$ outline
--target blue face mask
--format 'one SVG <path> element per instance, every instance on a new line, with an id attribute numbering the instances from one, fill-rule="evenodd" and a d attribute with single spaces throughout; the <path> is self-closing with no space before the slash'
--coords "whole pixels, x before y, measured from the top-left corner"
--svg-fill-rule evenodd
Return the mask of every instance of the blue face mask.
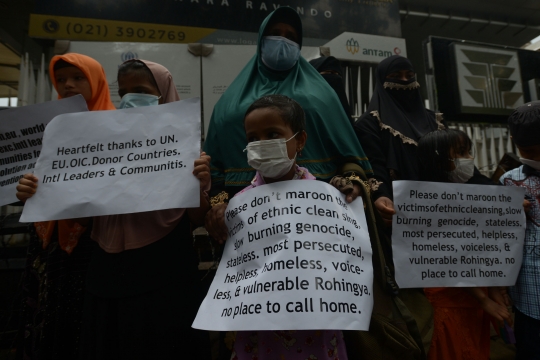
<path id="1" fill-rule="evenodd" d="M 276 71 L 285 71 L 291 69 L 297 62 L 300 56 L 300 48 L 298 44 L 286 38 L 278 36 L 267 36 L 263 38 L 261 49 L 261 57 L 264 64 L 269 68 Z"/>
<path id="2" fill-rule="evenodd" d="M 132 93 L 128 93 L 122 97 L 119 109 L 123 109 L 130 108 L 147 106 L 158 105 L 161 96 L 157 96 L 148 94 Z"/>

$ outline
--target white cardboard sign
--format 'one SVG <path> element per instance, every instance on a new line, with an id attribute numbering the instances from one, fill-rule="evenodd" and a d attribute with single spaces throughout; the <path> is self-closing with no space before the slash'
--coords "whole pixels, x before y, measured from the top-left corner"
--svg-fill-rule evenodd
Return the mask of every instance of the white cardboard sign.
<path id="1" fill-rule="evenodd" d="M 43 134 L 46 126 L 54 117 L 61 114 L 87 111 L 87 106 L 83 97 L 79 95 L 58 101 L 48 102 L 0 111 L 0 206 L 18 201 L 15 195 L 18 182 L 25 173 L 32 172 L 41 151 Z"/>
<path id="2" fill-rule="evenodd" d="M 39 179 L 37 192 L 26 204 L 20 221 L 41 221 L 140 212 L 176 208 L 199 207 L 199 182 L 192 174 L 195 159 L 200 155 L 200 103 L 198 97 L 186 100 L 161 105 L 109 111 L 102 111 L 61 115 L 52 120 L 44 134 L 44 146 L 34 173 Z"/>
<path id="3" fill-rule="evenodd" d="M 347 204 L 343 195 L 333 187 L 323 182 L 294 180 L 256 187 L 234 197 L 228 205 L 225 216 L 229 235 L 221 261 L 214 280 L 193 324 L 194 328 L 223 331 L 230 330 L 293 330 L 326 329 L 368 330 L 373 305 L 372 288 L 373 278 L 372 253 L 362 200 L 358 198 L 351 204 Z"/>
<path id="4" fill-rule="evenodd" d="M 393 181 L 395 214 L 393 218 L 392 237 L 393 253 L 397 284 L 403 288 L 450 287 L 503 286 L 514 286 L 521 266 L 526 222 L 523 206 L 524 188 L 512 187 L 407 181 Z"/>

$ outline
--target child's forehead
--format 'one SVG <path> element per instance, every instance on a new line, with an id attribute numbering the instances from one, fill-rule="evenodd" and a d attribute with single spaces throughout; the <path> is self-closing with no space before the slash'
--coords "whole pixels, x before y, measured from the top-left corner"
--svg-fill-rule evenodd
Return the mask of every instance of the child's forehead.
<path id="1" fill-rule="evenodd" d="M 465 147 L 469 148 L 470 147 L 470 143 L 464 137 L 460 137 L 457 142 L 458 146 L 461 148 Z"/>
<path id="2" fill-rule="evenodd" d="M 256 123 L 260 123 L 261 125 L 268 124 L 278 124 L 287 126 L 287 124 L 283 118 L 280 112 L 277 108 L 271 107 L 266 107 L 262 108 L 258 108 L 253 110 L 248 114 L 247 114 L 245 118 L 246 122 Z"/>
<path id="3" fill-rule="evenodd" d="M 145 71 L 138 69 L 133 69 L 128 71 L 119 73 L 118 75 L 118 79 L 127 79 L 131 80 L 133 79 L 148 80 L 149 76 Z"/>
<path id="4" fill-rule="evenodd" d="M 143 71 L 129 71 L 129 72 L 118 75 L 118 82 L 124 83 L 137 86 L 138 85 L 155 87 L 150 76 Z"/>
<path id="5" fill-rule="evenodd" d="M 54 70 L 55 75 L 62 75 L 79 74 L 83 74 L 84 76 L 84 72 L 79 68 L 73 65 L 72 66 L 68 66 L 60 68 L 61 69 Z"/>
<path id="6" fill-rule="evenodd" d="M 450 154 L 460 154 L 464 152 L 470 152 L 472 149 L 472 145 L 465 137 L 461 136 L 451 145 L 449 150 Z"/>
<path id="7" fill-rule="evenodd" d="M 279 112 L 275 111 L 256 111 L 261 109 L 257 109 L 249 113 L 246 117 L 244 123 L 245 133 L 261 133 L 275 131 L 280 133 L 287 134 L 293 131 L 288 123 L 284 121 Z"/>

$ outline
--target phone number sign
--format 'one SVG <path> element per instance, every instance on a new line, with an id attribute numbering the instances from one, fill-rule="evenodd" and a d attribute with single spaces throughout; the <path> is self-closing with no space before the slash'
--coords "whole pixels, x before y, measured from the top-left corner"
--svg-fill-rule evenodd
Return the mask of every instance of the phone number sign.
<path id="1" fill-rule="evenodd" d="M 181 26 L 166 25 L 131 22 L 68 17 L 49 15 L 31 14 L 30 19 L 29 36 L 33 37 L 76 40 L 95 41 L 130 42 L 187 43 L 196 42 L 205 37 L 213 33 L 215 29 Z"/>

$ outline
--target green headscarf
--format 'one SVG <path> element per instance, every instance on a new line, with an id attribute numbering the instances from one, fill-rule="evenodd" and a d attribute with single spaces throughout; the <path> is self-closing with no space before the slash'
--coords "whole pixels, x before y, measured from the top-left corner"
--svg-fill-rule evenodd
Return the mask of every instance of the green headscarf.
<path id="1" fill-rule="evenodd" d="M 337 173 L 339 167 L 347 163 L 357 163 L 369 176 L 373 173 L 370 165 L 336 94 L 319 73 L 302 57 L 290 70 L 280 72 L 271 70 L 263 64 L 260 56 L 262 40 L 265 28 L 274 17 L 279 17 L 271 22 L 283 22 L 295 27 L 301 26 L 297 34 L 302 35 L 301 21 L 296 11 L 288 7 L 279 7 L 264 20 L 260 27 L 256 54 L 248 63 L 219 100 L 214 109 L 204 147 L 204 151 L 212 157 L 211 166 L 212 186 L 245 186 L 249 185 L 256 171 L 247 164 L 246 152 L 242 152 L 247 144 L 244 127 L 245 112 L 254 101 L 264 95 L 275 94 L 285 95 L 297 101 L 306 112 L 306 121 L 307 143 L 301 157 L 297 158 L 297 164 L 305 167 L 320 180 L 327 181 Z"/>

